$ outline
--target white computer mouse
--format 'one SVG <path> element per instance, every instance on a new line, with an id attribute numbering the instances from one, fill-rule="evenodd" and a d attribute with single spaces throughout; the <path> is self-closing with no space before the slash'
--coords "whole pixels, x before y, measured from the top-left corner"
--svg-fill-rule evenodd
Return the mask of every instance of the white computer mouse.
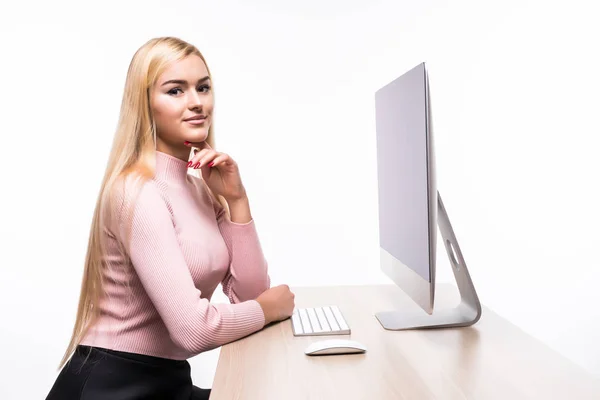
<path id="1" fill-rule="evenodd" d="M 305 355 L 318 355 L 341 354 L 363 353 L 367 351 L 366 346 L 358 342 L 350 340 L 340 339 L 329 339 L 311 343 L 305 350 Z"/>

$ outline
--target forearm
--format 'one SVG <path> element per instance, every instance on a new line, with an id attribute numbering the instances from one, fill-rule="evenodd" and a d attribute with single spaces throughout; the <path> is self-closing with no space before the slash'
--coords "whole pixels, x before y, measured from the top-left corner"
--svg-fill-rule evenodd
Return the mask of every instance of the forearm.
<path id="1" fill-rule="evenodd" d="M 247 196 L 235 201 L 227 201 L 230 209 L 230 222 L 223 220 L 220 224 L 220 228 L 230 253 L 231 259 L 230 270 L 223 282 L 223 287 L 230 300 L 235 303 L 253 299 L 270 287 L 270 278 L 268 274 L 268 268 L 250 211 Z"/>

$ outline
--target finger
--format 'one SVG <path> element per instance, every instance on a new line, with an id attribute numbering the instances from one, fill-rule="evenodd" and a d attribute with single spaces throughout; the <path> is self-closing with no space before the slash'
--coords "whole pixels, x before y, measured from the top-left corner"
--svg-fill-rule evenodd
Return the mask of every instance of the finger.
<path id="1" fill-rule="evenodd" d="M 192 160 L 195 163 L 199 162 L 202 157 L 207 153 L 210 151 L 205 149 L 204 150 L 194 149 Z"/>
<path id="2" fill-rule="evenodd" d="M 202 142 L 201 143 L 201 148 L 211 150 L 215 150 L 207 143 L 209 142 L 204 141 Z"/>
<path id="3" fill-rule="evenodd" d="M 208 161 L 206 160 L 212 160 L 218 154 L 213 150 L 209 150 L 205 149 L 199 151 L 193 156 L 191 161 L 191 165 L 187 164 L 196 169 L 201 167 L 207 163 Z"/>
<path id="4" fill-rule="evenodd" d="M 194 148 L 193 156 L 188 163 L 188 167 L 192 168 L 196 167 L 200 160 L 200 158 L 204 155 L 199 153 L 202 152 Z"/>
<path id="5" fill-rule="evenodd" d="M 209 167 L 216 167 L 220 165 L 225 165 L 228 163 L 232 162 L 232 160 L 229 155 L 224 153 L 219 153 L 218 156 L 213 159 L 211 163 L 208 164 Z"/>
<path id="6" fill-rule="evenodd" d="M 206 150 L 207 152 L 200 158 L 199 163 L 197 168 L 201 168 L 209 164 L 215 160 L 220 154 L 213 150 Z"/>

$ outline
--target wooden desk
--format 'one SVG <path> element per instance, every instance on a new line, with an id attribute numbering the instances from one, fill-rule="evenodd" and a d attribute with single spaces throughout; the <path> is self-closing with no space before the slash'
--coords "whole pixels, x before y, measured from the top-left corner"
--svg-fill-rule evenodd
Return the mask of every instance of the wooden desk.
<path id="1" fill-rule="evenodd" d="M 369 349 L 363 354 L 310 357 L 304 354 L 305 347 L 315 341 L 336 337 L 293 337 L 290 319 L 268 327 L 252 335 L 224 346 L 221 350 L 211 396 L 212 400 L 227 400 L 364 399 L 369 400 L 474 399 L 479 400 L 554 399 L 567 400 L 600 399 L 600 383 L 581 368 L 488 309 L 484 307 L 483 316 L 477 324 L 468 328 L 416 331 L 385 331 L 374 316 L 377 311 L 393 309 L 415 310 L 419 308 L 394 285 L 367 286 L 311 287 L 293 288 L 297 308 L 335 304 L 339 306 L 352 330 L 351 337 L 343 336 L 363 343 Z M 458 293 L 454 287 L 446 286 L 436 292 L 437 307 L 457 305 Z"/>

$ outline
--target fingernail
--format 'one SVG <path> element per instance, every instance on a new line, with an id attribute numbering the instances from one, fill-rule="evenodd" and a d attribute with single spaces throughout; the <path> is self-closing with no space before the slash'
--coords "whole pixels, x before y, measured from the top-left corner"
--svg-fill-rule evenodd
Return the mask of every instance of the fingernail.
<path id="1" fill-rule="evenodd" d="M 189 141 L 185 141 L 184 143 L 185 145 L 189 145 L 191 143 Z"/>
<path id="2" fill-rule="evenodd" d="M 195 167 L 196 169 L 200 167 L 200 162 L 198 162 L 194 165 L 194 169 Z"/>
<path id="3" fill-rule="evenodd" d="M 214 164 L 214 162 L 212 162 L 208 164 L 208 167 L 212 167 Z"/>
<path id="4" fill-rule="evenodd" d="M 188 164 L 188 168 L 192 166 L 193 162 L 192 164 L 192 161 L 189 161 Z"/>

